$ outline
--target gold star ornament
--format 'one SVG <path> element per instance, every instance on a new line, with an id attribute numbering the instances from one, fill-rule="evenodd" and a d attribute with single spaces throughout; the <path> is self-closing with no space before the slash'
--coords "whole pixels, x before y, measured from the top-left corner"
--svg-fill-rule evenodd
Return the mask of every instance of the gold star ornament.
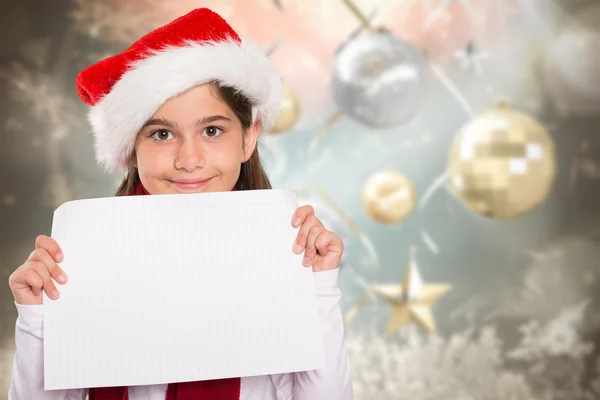
<path id="1" fill-rule="evenodd" d="M 431 311 L 432 305 L 440 298 L 452 289 L 452 286 L 448 284 L 430 284 L 424 283 L 419 273 L 417 265 L 415 260 L 414 251 L 411 250 L 411 258 L 403 280 L 400 284 L 371 284 L 366 291 L 374 293 L 390 304 L 392 308 L 388 324 L 385 332 L 385 336 L 390 336 L 406 324 L 414 322 L 432 335 L 437 333 L 435 320 Z M 347 317 L 347 321 L 355 315 L 362 306 L 363 300 L 357 306 L 351 309 Z"/>

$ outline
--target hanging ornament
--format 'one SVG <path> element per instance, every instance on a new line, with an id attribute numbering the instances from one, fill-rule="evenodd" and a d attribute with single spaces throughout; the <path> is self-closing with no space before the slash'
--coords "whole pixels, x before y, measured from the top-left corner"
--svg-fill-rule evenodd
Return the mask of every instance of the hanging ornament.
<path id="1" fill-rule="evenodd" d="M 545 82 L 556 110 L 564 117 L 576 116 L 597 116 L 600 111 L 600 56 L 600 32 L 597 27 L 600 23 L 600 6 L 594 6 L 586 7 L 567 25 L 561 31 L 547 53 L 544 59 L 543 70 Z"/>
<path id="2" fill-rule="evenodd" d="M 376 294 L 392 306 L 390 318 L 384 336 L 389 336 L 408 323 L 414 322 L 431 334 L 437 334 L 436 322 L 431 311 L 432 305 L 440 298 L 453 288 L 448 284 L 427 284 L 422 281 L 415 258 L 415 251 L 411 248 L 410 260 L 403 281 L 399 284 L 370 284 L 365 294 L 345 316 L 345 324 L 349 323 L 358 313 L 372 293 Z"/>
<path id="3" fill-rule="evenodd" d="M 329 116 L 316 132 L 309 146 L 309 165 L 313 165 L 315 150 L 327 132 L 346 114 L 370 127 L 379 128 L 392 128 L 412 118 L 418 109 L 423 95 L 424 61 L 415 49 L 407 43 L 393 36 L 386 26 L 375 26 L 371 24 L 376 12 L 367 17 L 352 0 L 343 0 L 343 2 L 359 21 L 361 26 L 353 31 L 347 39 L 339 45 L 334 55 L 334 62 L 332 78 L 332 86 L 333 96 L 338 108 Z M 310 166 L 308 175 L 312 175 Z"/>
<path id="4" fill-rule="evenodd" d="M 473 40 L 469 40 L 464 49 L 459 50 L 455 52 L 455 56 L 459 62 L 462 69 L 466 70 L 472 68 L 478 74 L 483 74 L 482 61 L 486 59 L 490 56 L 490 52 L 482 50 L 477 47 Z"/>
<path id="5" fill-rule="evenodd" d="M 495 108 L 476 117 L 464 126 L 454 140 L 449 153 L 448 172 L 451 188 L 468 208 L 480 215 L 491 218 L 512 218 L 532 210 L 546 198 L 554 182 L 557 168 L 554 143 L 544 128 L 533 118 L 513 110 L 506 101 L 500 101 Z"/>
<path id="6" fill-rule="evenodd" d="M 362 194 L 362 203 L 365 210 L 370 217 L 376 221 L 383 223 L 393 223 L 401 221 L 411 214 L 414 208 L 416 201 L 416 191 L 411 181 L 403 175 L 393 170 L 383 170 L 369 177 L 363 187 Z"/>
<path id="7" fill-rule="evenodd" d="M 370 127 L 379 128 L 390 128 L 403 124 L 414 116 L 418 110 L 423 96 L 423 60 L 412 46 L 384 30 L 378 30 L 365 33 L 344 44 L 335 57 L 332 81 L 333 97 L 338 107 L 346 114 Z"/>
<path id="8" fill-rule="evenodd" d="M 300 115 L 301 109 L 299 100 L 295 93 L 286 85 L 284 87 L 284 97 L 278 118 L 270 132 L 273 133 L 281 133 L 292 129 L 298 121 Z"/>

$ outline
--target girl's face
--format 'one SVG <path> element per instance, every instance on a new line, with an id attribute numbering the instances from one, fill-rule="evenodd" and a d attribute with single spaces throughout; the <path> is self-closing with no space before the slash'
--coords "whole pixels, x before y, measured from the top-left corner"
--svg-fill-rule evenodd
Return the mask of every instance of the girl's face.
<path id="1" fill-rule="evenodd" d="M 241 164 L 247 161 L 255 150 L 259 127 L 258 123 L 244 132 L 240 121 L 225 101 L 219 97 L 217 89 L 213 85 L 205 84 L 194 88 L 176 97 L 167 100 L 155 113 L 138 134 L 135 144 L 135 151 L 130 164 L 138 168 L 141 182 L 150 194 L 166 194 L 229 191 L 233 189 L 239 177 Z"/>

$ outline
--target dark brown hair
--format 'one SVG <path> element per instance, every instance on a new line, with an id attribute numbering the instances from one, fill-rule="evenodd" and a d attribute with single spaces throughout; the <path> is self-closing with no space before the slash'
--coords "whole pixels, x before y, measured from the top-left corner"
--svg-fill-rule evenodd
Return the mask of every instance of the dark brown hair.
<path id="1" fill-rule="evenodd" d="M 238 190 L 248 190 L 271 189 L 271 184 L 261 162 L 257 145 L 255 150 L 247 162 L 241 164 L 240 175 L 234 187 Z M 226 102 L 241 122 L 243 133 L 242 141 L 245 138 L 244 134 L 252 125 L 252 104 L 250 100 L 239 91 L 234 88 L 228 86 L 222 85 L 218 82 L 211 82 L 217 94 L 222 100 Z M 124 196 L 134 193 L 137 186 L 141 183 L 137 167 L 130 167 L 125 177 L 119 186 L 116 192 L 116 196 Z"/>

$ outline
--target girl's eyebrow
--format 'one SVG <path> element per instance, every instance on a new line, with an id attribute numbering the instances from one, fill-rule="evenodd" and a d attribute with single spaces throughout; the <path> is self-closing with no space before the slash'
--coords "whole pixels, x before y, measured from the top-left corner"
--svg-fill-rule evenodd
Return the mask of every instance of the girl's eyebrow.
<path id="1" fill-rule="evenodd" d="M 172 128 L 178 128 L 177 122 L 176 123 L 164 118 L 154 118 L 145 122 L 142 129 L 149 126 L 156 125 L 166 126 Z M 198 126 L 217 121 L 227 121 L 231 122 L 231 119 L 221 115 L 211 115 L 213 116 L 208 116 L 201 118 L 196 121 L 196 126 Z"/>

